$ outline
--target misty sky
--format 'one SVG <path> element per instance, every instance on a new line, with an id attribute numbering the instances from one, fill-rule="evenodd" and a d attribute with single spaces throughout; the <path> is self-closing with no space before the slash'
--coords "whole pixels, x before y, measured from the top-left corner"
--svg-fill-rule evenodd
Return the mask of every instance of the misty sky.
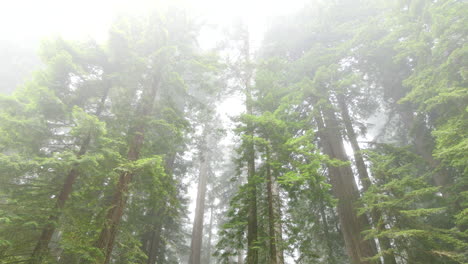
<path id="1" fill-rule="evenodd" d="M 83 0 L 79 1 L 63 0 L 19 0 L 15 1 L 3 1 L 0 10 L 0 18 L 1 40 L 10 39 L 27 40 L 33 38 L 39 38 L 55 34 L 59 34 L 69 39 L 79 39 L 91 37 L 101 40 L 105 39 L 107 31 L 114 17 L 121 13 L 140 13 L 155 7 L 163 7 L 170 3 L 178 3 L 188 7 L 196 15 L 214 24 L 225 24 L 237 17 L 244 19 L 254 32 L 261 34 L 266 21 L 270 17 L 289 13 L 302 7 L 305 0 L 235 0 L 198 0 L 186 1 L 168 0 L 164 1 L 150 0 Z"/>
<path id="2" fill-rule="evenodd" d="M 196 0 L 171 0 L 83 0 L 79 1 L 65 0 L 18 0 L 14 1 L 2 1 L 0 8 L 0 77 L 4 81 L 0 85 L 0 92 L 9 93 L 18 85 L 24 82 L 34 69 L 40 66 L 37 54 L 40 42 L 44 38 L 60 36 L 70 40 L 85 40 L 91 38 L 103 43 L 106 39 L 108 30 L 115 17 L 121 14 L 139 14 L 155 8 L 163 8 L 169 4 L 176 4 L 188 7 L 194 16 L 209 25 L 222 27 L 228 26 L 236 19 L 242 19 L 249 27 L 254 48 L 258 46 L 270 18 L 276 16 L 288 14 L 303 7 L 305 0 Z M 212 29 L 203 31 L 199 40 L 201 47 L 210 48 L 215 46 L 221 35 Z"/>

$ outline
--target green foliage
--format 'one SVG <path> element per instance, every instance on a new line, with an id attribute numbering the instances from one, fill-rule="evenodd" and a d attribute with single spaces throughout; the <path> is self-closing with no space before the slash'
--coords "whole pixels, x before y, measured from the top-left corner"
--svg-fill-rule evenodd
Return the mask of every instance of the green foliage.
<path id="1" fill-rule="evenodd" d="M 387 237 L 392 240 L 395 245 L 394 252 L 402 259 L 411 263 L 463 263 L 467 260 L 463 252 L 467 249 L 466 235 L 453 228 L 449 228 L 453 223 L 454 218 L 450 218 L 450 212 L 441 195 L 438 187 L 434 187 L 429 184 L 427 179 L 430 172 L 422 160 L 416 155 L 403 148 L 397 148 L 387 145 L 383 145 L 368 153 L 371 163 L 371 170 L 376 182 L 362 197 L 363 206 L 360 213 L 378 211 L 383 218 L 375 221 L 381 221 L 389 227 L 383 230 L 373 229 L 366 231 L 366 237 L 371 238 Z"/>
<path id="2" fill-rule="evenodd" d="M 185 11 L 173 7 L 144 16 L 120 16 L 112 26 L 106 43 L 67 41 L 61 38 L 44 40 L 40 55 L 45 66 L 9 96 L 0 95 L 0 263 L 28 262 L 44 228 L 53 226 L 54 232 L 43 262 L 70 264 L 100 262 L 104 255 L 95 246 L 122 175 L 131 175 L 131 182 L 124 191 L 126 204 L 111 258 L 112 263 L 145 263 L 150 255 L 150 243 L 158 243 L 156 263 L 180 263 L 188 255 L 187 186 L 198 156 L 211 150 L 214 155 L 210 176 L 221 173 L 220 182 L 210 183 L 210 203 L 219 227 L 215 256 L 218 263 L 228 263 L 246 248 L 248 216 L 252 190 L 256 190 L 258 240 L 252 245 L 259 253 L 259 263 L 270 263 L 270 219 L 276 224 L 277 248 L 299 263 L 348 263 L 342 234 L 347 232 L 338 215 L 337 201 L 332 194 L 331 167 L 358 168 L 356 160 L 344 161 L 325 155 L 330 134 L 337 140 L 350 139 L 349 125 L 354 130 L 370 176 L 370 187 L 359 195 L 358 212 L 371 223 L 362 234 L 380 243 L 380 251 L 370 259 L 377 261 L 394 255 L 397 263 L 467 263 L 468 237 L 468 106 L 468 44 L 468 7 L 466 1 L 447 0 L 361 1 L 342 0 L 338 1 L 312 1 L 296 14 L 273 22 L 256 57 L 250 53 L 246 27 L 235 28 L 239 34 L 230 40 L 231 52 L 240 54 L 238 60 L 227 59 L 224 65 L 217 53 L 200 51 L 197 43 L 200 27 Z M 236 118 L 234 164 L 224 164 L 221 156 L 227 153 L 207 144 L 199 135 L 202 126 L 217 122 L 215 110 L 225 93 L 223 87 L 232 92 L 243 88 L 247 111 Z M 58 199 L 71 175 L 75 175 L 70 186 L 72 192 L 59 207 Z M 136 159 L 127 154 L 136 140 L 143 140 Z M 267 187 L 270 179 L 277 192 L 273 203 L 268 200 Z M 246 179 L 247 164 L 253 161 L 256 173 Z M 386 120 L 382 128 L 369 124 L 374 119 Z M 390 242 L 385 248 L 382 238 Z M 269 205 L 276 210 L 271 216 Z"/>

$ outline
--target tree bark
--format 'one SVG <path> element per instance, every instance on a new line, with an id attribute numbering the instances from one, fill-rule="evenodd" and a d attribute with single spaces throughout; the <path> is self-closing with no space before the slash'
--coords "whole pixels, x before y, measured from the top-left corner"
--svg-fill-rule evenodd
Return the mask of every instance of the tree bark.
<path id="1" fill-rule="evenodd" d="M 275 226 L 276 249 L 277 257 L 277 263 L 280 264 L 284 264 L 284 254 L 282 245 L 283 241 L 282 237 L 283 231 L 282 233 L 282 228 L 281 203 L 279 189 L 279 187 L 275 177 L 272 177 L 272 185 L 273 207 L 275 218 L 276 220 L 274 224 Z"/>
<path id="2" fill-rule="evenodd" d="M 338 200 L 338 214 L 345 242 L 346 248 L 352 264 L 363 264 L 374 263 L 363 259 L 376 255 L 376 247 L 373 241 L 364 240 L 361 233 L 368 224 L 368 220 L 365 215 L 358 216 L 354 207 L 354 203 L 358 200 L 359 196 L 358 190 L 350 164 L 340 166 L 328 166 L 329 174 L 334 194 Z M 323 141 L 324 152 L 331 158 L 344 162 L 349 162 L 343 143 L 337 119 L 332 109 L 322 106 L 323 120 L 321 116 L 316 116 L 315 120 L 320 131 L 320 137 Z"/>
<path id="3" fill-rule="evenodd" d="M 133 177 L 133 173 L 129 172 L 122 172 L 120 175 L 118 184 L 112 200 L 111 207 L 108 212 L 105 219 L 105 224 L 95 245 L 104 255 L 104 259 L 103 264 L 108 264 L 114 245 L 118 229 L 125 206 L 127 198 L 128 189 Z M 146 119 L 152 111 L 157 90 L 158 83 L 153 83 L 153 85 L 147 89 L 144 90 L 137 111 L 137 116 L 140 117 L 135 126 L 130 132 L 132 138 L 129 143 L 129 148 L 127 158 L 130 161 L 135 161 L 139 159 L 139 155 L 144 141 L 144 136 L 146 125 Z"/>
<path id="4" fill-rule="evenodd" d="M 347 136 L 352 147 L 356 166 L 361 184 L 363 192 L 366 192 L 372 184 L 362 155 L 360 147 L 357 140 L 357 136 L 354 130 L 348 108 L 343 95 L 339 94 L 337 97 L 339 106 L 341 111 L 343 122 L 345 126 Z M 377 238 L 378 239 L 381 250 L 390 252 L 383 255 L 385 264 L 396 264 L 396 260 L 392 250 L 391 244 L 389 239 L 384 237 Z M 376 210 L 371 211 L 371 217 L 375 226 L 378 230 L 382 231 L 386 229 L 383 220 L 382 215 Z"/>
<path id="5" fill-rule="evenodd" d="M 211 262 L 211 256 L 212 238 L 212 234 L 213 220 L 213 216 L 214 206 L 215 205 L 211 204 L 210 209 L 210 220 L 208 228 L 208 237 L 207 250 L 206 257 L 207 255 L 206 262 L 208 264 L 212 263 Z"/>
<path id="6" fill-rule="evenodd" d="M 28 264 L 38 264 L 42 263 L 43 259 L 49 252 L 49 245 L 57 226 L 60 217 L 61 211 L 64 207 L 66 202 L 69 198 L 73 190 L 73 186 L 79 174 L 75 165 L 69 172 L 66 177 L 56 201 L 53 212 L 49 217 L 46 225 L 43 229 L 34 249 Z M 106 87 L 95 112 L 95 116 L 99 117 L 104 109 L 104 105 L 110 89 L 110 84 L 106 84 Z M 91 135 L 87 135 L 81 144 L 80 148 L 76 156 L 78 159 L 86 153 L 89 147 L 91 140 Z"/>
<path id="7" fill-rule="evenodd" d="M 248 165 L 248 183 L 249 189 L 248 198 L 249 202 L 248 215 L 247 246 L 248 247 L 247 254 L 247 264 L 258 264 L 258 250 L 255 245 L 257 241 L 258 234 L 257 225 L 257 204 L 256 197 L 257 197 L 256 193 L 257 191 L 255 179 L 254 180 L 255 174 L 255 170 L 254 157 L 249 158 Z"/>
<path id="8" fill-rule="evenodd" d="M 357 136 L 354 129 L 352 125 L 351 117 L 350 117 L 348 108 L 345 102 L 345 99 L 343 95 L 339 94 L 337 97 L 339 106 L 341 111 L 343 123 L 345 124 L 346 134 L 352 147 L 356 166 L 361 184 L 362 184 L 364 193 L 370 187 L 371 183 L 370 177 L 369 177 L 365 163 L 362 155 L 360 147 L 357 140 Z"/>
<path id="9" fill-rule="evenodd" d="M 189 259 L 189 264 L 201 264 L 201 249 L 203 241 L 203 227 L 204 217 L 205 201 L 210 159 L 207 146 L 205 146 L 203 152 L 205 153 L 201 153 L 199 179 L 194 222 L 192 232 L 191 249 L 191 253 Z M 208 138 L 205 136 L 205 140 Z M 204 134 L 206 135 L 206 130 Z"/>
<path id="10" fill-rule="evenodd" d="M 276 244 L 277 244 L 276 240 L 275 219 L 274 204 L 274 200 L 272 192 L 272 178 L 270 164 L 270 154 L 267 148 L 266 159 L 266 172 L 267 188 L 268 210 L 268 220 L 269 232 L 269 236 L 270 256 L 269 254 L 271 264 L 277 264 L 277 251 Z"/>
<path id="11" fill-rule="evenodd" d="M 258 250 L 256 246 L 256 243 L 258 239 L 258 232 L 257 228 L 258 224 L 257 215 L 257 188 L 255 178 L 255 152 L 253 138 L 254 140 L 254 130 L 253 125 L 250 121 L 247 125 L 247 130 L 246 134 L 249 138 L 250 142 L 249 141 L 246 147 L 247 168 L 248 202 L 248 216 L 247 239 L 247 264 L 258 264 Z M 246 110 L 247 114 L 252 115 L 253 113 L 251 86 L 252 71 L 250 63 L 250 52 L 249 35 L 247 31 L 244 41 L 243 54 L 245 57 L 245 75 L 243 78 L 246 100 Z"/>

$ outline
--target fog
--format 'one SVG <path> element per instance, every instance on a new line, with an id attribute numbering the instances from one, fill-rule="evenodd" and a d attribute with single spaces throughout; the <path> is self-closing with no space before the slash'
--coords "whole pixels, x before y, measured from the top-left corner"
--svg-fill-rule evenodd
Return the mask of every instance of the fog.
<path id="1" fill-rule="evenodd" d="M 464 1 L 298 0 L 146 0 L 20 1 L 4 1 L 0 10 L 0 264 L 179 264 L 408 264 L 419 263 L 452 264 L 467 263 L 466 218 L 468 130 L 467 33 L 468 3 Z"/>

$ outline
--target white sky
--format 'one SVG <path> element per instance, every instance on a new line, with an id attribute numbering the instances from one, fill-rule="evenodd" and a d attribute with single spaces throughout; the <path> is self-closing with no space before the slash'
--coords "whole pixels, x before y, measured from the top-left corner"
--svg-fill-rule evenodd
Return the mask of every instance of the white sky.
<path id="1" fill-rule="evenodd" d="M 116 14 L 125 13 L 135 13 L 144 12 L 156 6 L 164 6 L 170 3 L 181 2 L 191 10 L 215 24 L 228 24 L 231 19 L 241 17 L 249 26 L 253 35 L 260 35 L 264 32 L 265 23 L 269 17 L 289 13 L 302 7 L 305 0 L 187 0 L 183 1 L 179 0 L 85 0 L 78 1 L 73 0 L 2 0 L 0 4 L 0 41 L 10 38 L 22 40 L 59 34 L 69 39 L 78 39 L 86 37 L 92 37 L 103 41 L 107 34 L 107 30 Z"/>

